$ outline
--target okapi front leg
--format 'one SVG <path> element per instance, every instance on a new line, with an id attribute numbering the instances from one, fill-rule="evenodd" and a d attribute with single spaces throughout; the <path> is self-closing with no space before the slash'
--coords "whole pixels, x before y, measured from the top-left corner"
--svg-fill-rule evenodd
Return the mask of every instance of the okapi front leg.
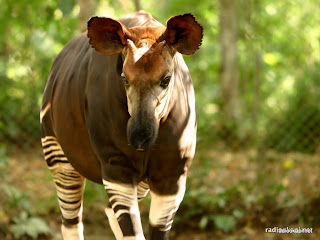
<path id="1" fill-rule="evenodd" d="M 174 216 L 179 207 L 180 204 L 184 196 L 185 190 L 185 177 L 180 177 L 180 183 L 178 183 L 178 189 L 175 194 L 165 195 L 161 195 L 156 193 L 151 190 L 151 203 L 149 217 L 149 240 L 167 240 L 169 237 L 169 232 L 172 226 Z"/>
<path id="2" fill-rule="evenodd" d="M 107 181 L 103 179 L 103 184 L 106 190 L 109 197 L 109 202 L 111 206 L 117 220 L 119 224 L 124 240 L 145 240 L 143 233 L 138 205 L 137 194 L 137 186 L 130 184 L 126 184 Z M 115 233 L 116 236 L 121 234 Z"/>
<path id="3" fill-rule="evenodd" d="M 105 209 L 105 212 L 108 218 L 109 224 L 116 238 L 116 240 L 121 240 L 123 239 L 123 235 L 118 222 L 114 212 L 112 208 L 110 201 Z"/>

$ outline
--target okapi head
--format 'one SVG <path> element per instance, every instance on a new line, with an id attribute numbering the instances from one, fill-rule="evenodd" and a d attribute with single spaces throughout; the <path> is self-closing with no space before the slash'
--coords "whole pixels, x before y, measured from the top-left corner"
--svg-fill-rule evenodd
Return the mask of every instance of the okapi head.
<path id="1" fill-rule="evenodd" d="M 186 14 L 170 18 L 167 22 L 167 26 L 145 27 L 147 26 L 128 28 L 116 20 L 110 18 L 98 17 L 91 18 L 88 23 L 88 36 L 92 47 L 101 54 L 106 55 L 110 55 L 122 53 L 123 63 L 121 78 L 126 92 L 128 111 L 131 116 L 127 124 L 127 135 L 129 144 L 138 151 L 143 151 L 153 145 L 156 141 L 158 135 L 160 119 L 166 115 L 175 80 L 174 75 L 174 57 L 177 52 L 188 55 L 196 52 L 201 44 L 203 33 L 202 27 L 191 14 Z"/>

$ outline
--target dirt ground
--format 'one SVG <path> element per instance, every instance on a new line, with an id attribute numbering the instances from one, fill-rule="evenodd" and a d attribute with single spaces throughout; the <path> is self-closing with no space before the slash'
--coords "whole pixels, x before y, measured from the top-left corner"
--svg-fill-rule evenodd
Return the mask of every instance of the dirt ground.
<path id="1" fill-rule="evenodd" d="M 60 240 L 62 239 L 60 231 L 60 216 L 55 199 L 55 191 L 50 174 L 43 159 L 42 152 L 40 146 L 36 146 L 28 150 L 16 147 L 10 147 L 8 153 L 10 160 L 7 170 L 6 179 L 7 183 L 14 186 L 21 191 L 27 193 L 32 207 L 37 215 L 44 219 L 52 230 L 53 236 L 41 237 L 41 239 Z M 207 229 L 203 231 L 182 226 L 179 224 L 177 228 L 173 227 L 170 239 L 177 240 L 243 240 L 311 240 L 320 239 L 320 227 L 313 230 L 313 234 L 286 234 L 266 233 L 264 228 L 246 226 L 239 228 L 232 232 L 227 234 L 215 229 Z M 90 204 L 88 210 L 84 205 L 84 214 L 85 236 L 85 240 L 109 240 L 114 239 L 107 222 L 107 218 L 104 215 L 103 209 L 99 210 L 95 208 L 90 209 Z M 290 227 L 300 227 L 296 225 Z"/>

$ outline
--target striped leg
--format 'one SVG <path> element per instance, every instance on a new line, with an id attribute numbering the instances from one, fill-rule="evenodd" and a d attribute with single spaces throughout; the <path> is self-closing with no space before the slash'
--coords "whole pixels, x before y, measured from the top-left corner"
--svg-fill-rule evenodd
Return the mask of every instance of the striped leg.
<path id="1" fill-rule="evenodd" d="M 149 240 L 164 240 L 168 239 L 170 230 L 172 226 L 174 216 L 184 196 L 185 190 L 185 177 L 181 177 L 179 187 L 177 193 L 173 195 L 161 195 L 157 194 L 151 190 L 151 203 L 149 217 Z"/>
<path id="2" fill-rule="evenodd" d="M 61 229 L 64 240 L 83 240 L 82 206 L 84 188 L 85 186 L 85 180 L 70 164 L 64 154 L 59 144 L 55 138 L 51 136 L 48 136 L 42 139 L 42 143 L 45 159 L 51 172 L 56 187 L 60 209 L 62 214 L 62 222 Z"/>
<path id="3" fill-rule="evenodd" d="M 137 195 L 138 201 L 140 201 L 148 194 L 149 190 L 149 186 L 147 182 L 146 181 L 142 181 L 140 182 L 139 182 L 137 191 Z"/>
<path id="4" fill-rule="evenodd" d="M 114 212 L 112 208 L 110 201 L 108 205 L 105 209 L 105 212 L 108 218 L 109 223 L 112 230 L 117 240 L 121 240 L 123 239 L 123 235 L 121 229 Z"/>
<path id="5" fill-rule="evenodd" d="M 110 213 L 109 221 L 112 220 L 110 224 L 113 231 L 116 237 L 122 239 L 114 220 L 117 219 L 119 225 L 123 236 L 123 240 L 145 240 L 143 233 L 138 205 L 137 194 L 137 187 L 130 184 L 126 184 L 111 182 L 106 180 L 102 180 L 109 197 L 109 202 L 115 215 L 115 218 Z"/>
<path id="6" fill-rule="evenodd" d="M 123 235 L 119 224 L 111 205 L 110 201 L 107 207 L 106 206 L 105 212 L 108 218 L 110 226 L 117 240 L 123 239 Z M 137 191 L 137 195 L 138 201 L 140 201 L 146 196 L 149 191 L 149 187 L 147 183 L 143 181 L 141 181 L 138 185 Z"/>

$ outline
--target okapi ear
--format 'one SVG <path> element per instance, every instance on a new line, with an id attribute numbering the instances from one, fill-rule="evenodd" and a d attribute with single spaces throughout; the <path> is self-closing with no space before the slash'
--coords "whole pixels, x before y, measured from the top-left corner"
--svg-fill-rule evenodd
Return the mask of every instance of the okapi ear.
<path id="1" fill-rule="evenodd" d="M 195 53 L 199 48 L 202 42 L 203 33 L 203 29 L 201 25 L 196 21 L 195 17 L 191 14 L 183 14 L 185 15 L 180 15 L 172 17 L 167 22 L 167 28 L 164 36 L 166 41 L 177 51 L 183 54 L 189 55 Z"/>
<path id="2" fill-rule="evenodd" d="M 127 41 L 126 36 L 127 28 L 119 22 L 115 20 L 110 18 L 100 17 L 92 17 L 88 22 L 87 28 L 88 32 L 88 36 L 90 45 L 97 51 L 102 54 L 106 55 L 110 55 L 120 53 L 126 45 Z"/>

